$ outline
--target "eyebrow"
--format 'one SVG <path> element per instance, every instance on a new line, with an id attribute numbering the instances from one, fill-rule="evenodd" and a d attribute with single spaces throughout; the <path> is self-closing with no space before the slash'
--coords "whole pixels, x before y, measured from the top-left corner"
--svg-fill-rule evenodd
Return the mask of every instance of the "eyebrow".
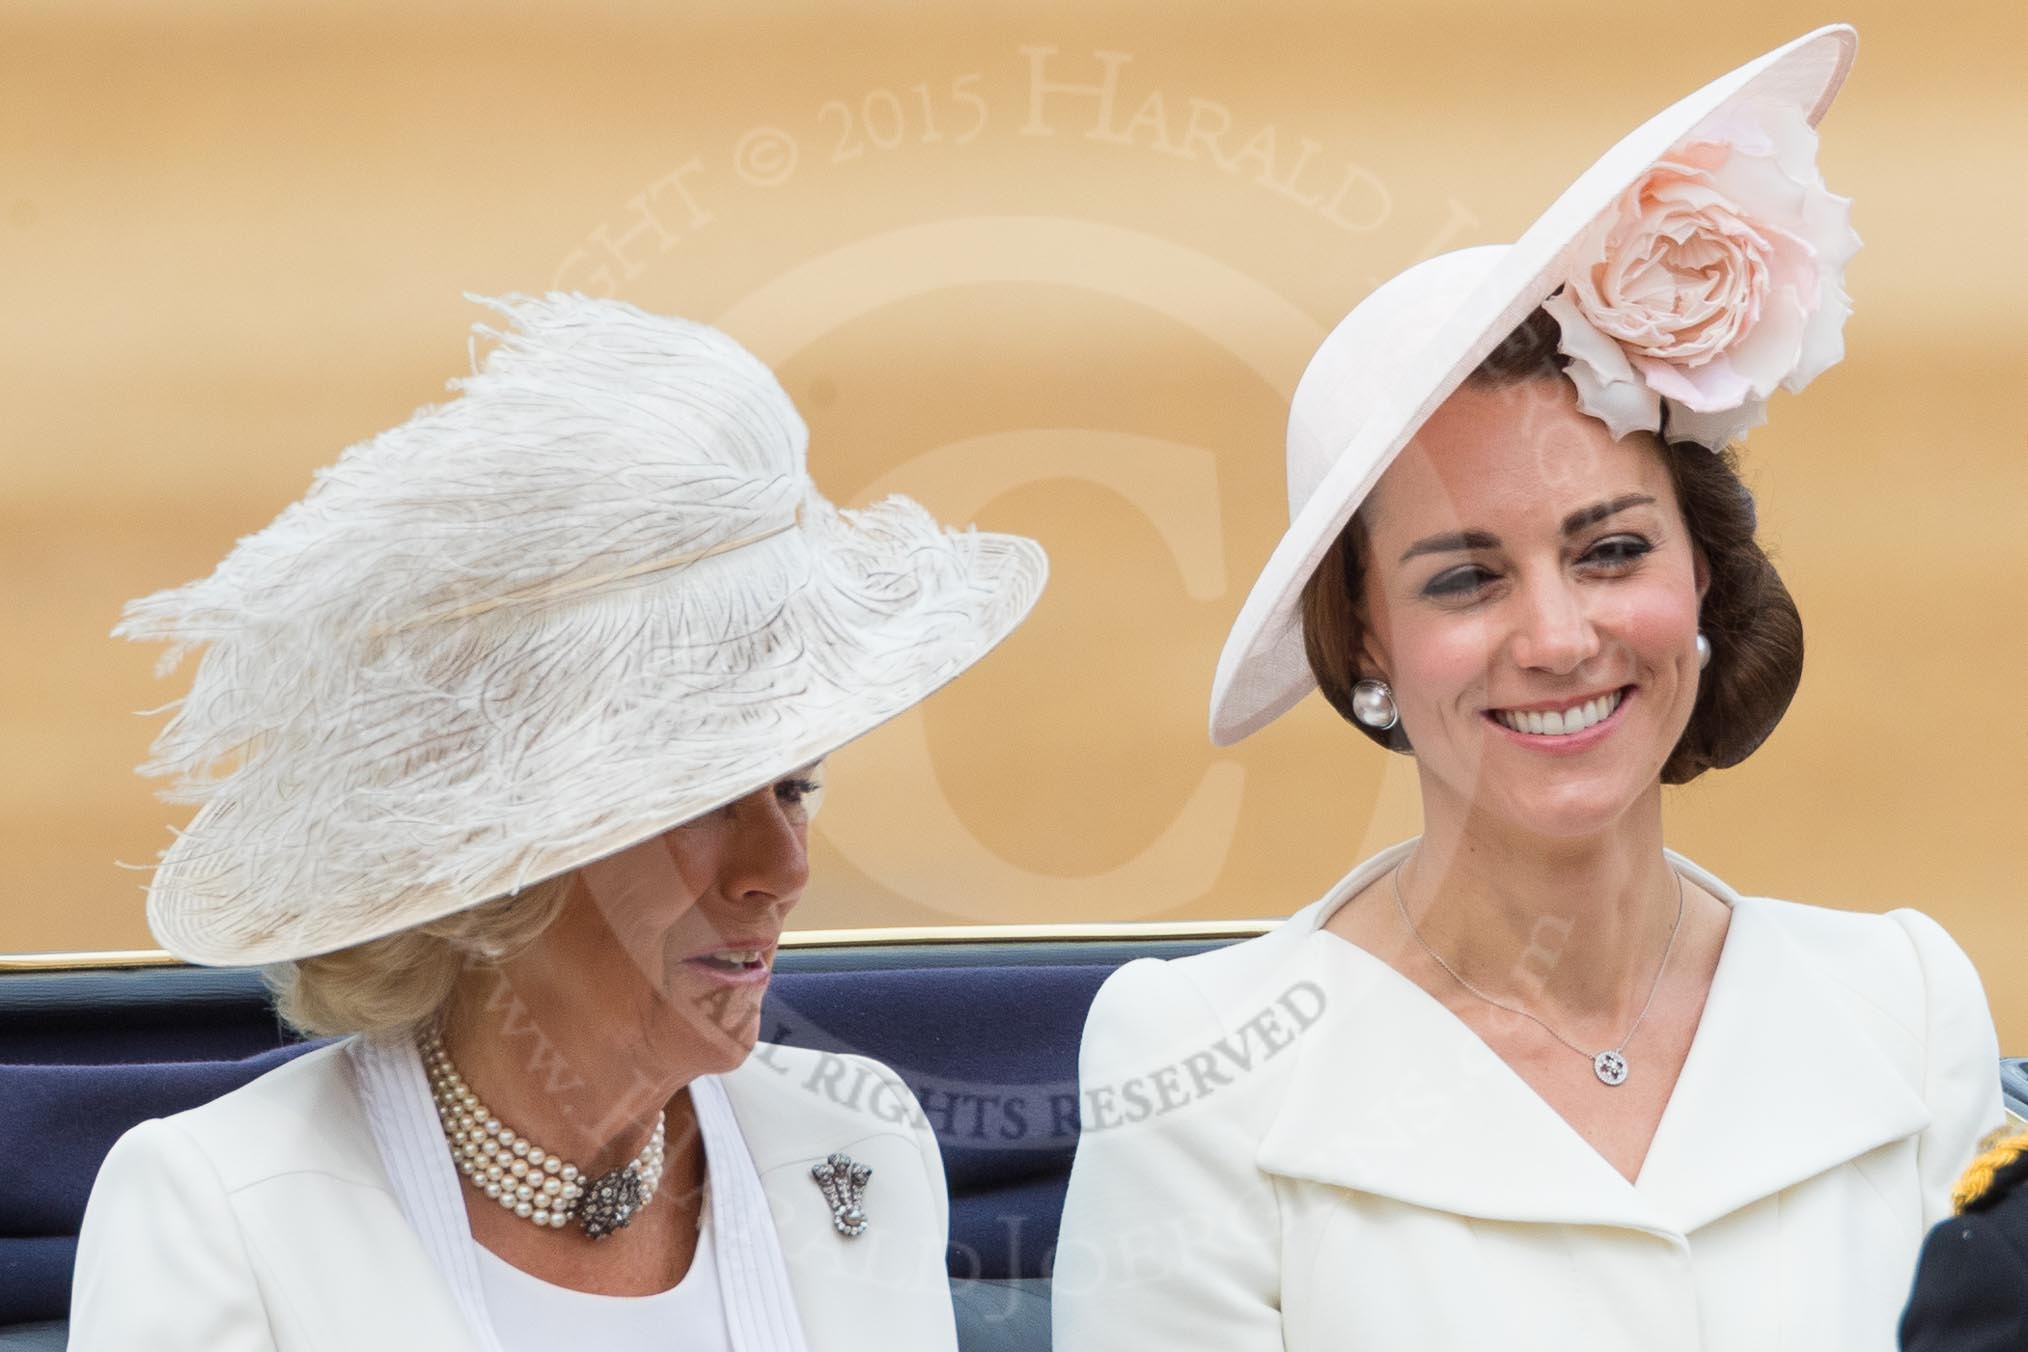
<path id="1" fill-rule="evenodd" d="M 1404 563 L 1420 555 L 1498 548 L 1499 538 L 1485 531 L 1467 530 L 1428 537 L 1413 544 L 1402 555 L 1400 561 Z M 1591 505 L 1573 512 L 1564 518 L 1561 528 L 1563 535 L 1573 534 L 1632 507 L 1651 504 L 1655 501 L 1651 495 L 1635 493 Z"/>
<path id="2" fill-rule="evenodd" d="M 1607 502 L 1592 505 L 1567 515 L 1562 524 L 1562 533 L 1566 535 L 1573 534 L 1634 506 L 1651 505 L 1654 501 L 1653 496 L 1638 493 L 1625 495 Z"/>

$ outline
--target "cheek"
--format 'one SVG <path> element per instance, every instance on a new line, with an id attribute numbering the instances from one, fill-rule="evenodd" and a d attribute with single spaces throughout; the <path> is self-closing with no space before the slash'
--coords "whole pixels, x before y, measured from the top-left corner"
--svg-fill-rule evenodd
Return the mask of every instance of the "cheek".
<path id="1" fill-rule="evenodd" d="M 708 842 L 678 839 L 681 828 L 587 867 L 583 872 L 583 898 L 590 903 L 586 921 L 601 934 L 604 947 L 632 957 L 645 971 L 655 966 L 666 936 L 691 912 L 709 880 Z"/>
<path id="2" fill-rule="evenodd" d="M 1483 688 L 1497 649 L 1497 640 L 1488 622 L 1466 615 L 1434 615 L 1409 622 L 1398 629 L 1396 676 L 1399 698 L 1405 697 L 1411 704 L 1442 707 L 1469 693 Z"/>
<path id="3" fill-rule="evenodd" d="M 1616 591 L 1608 608 L 1600 615 L 1600 622 L 1643 662 L 1653 666 L 1665 666 L 1682 659 L 1698 627 L 1698 600 L 1691 575 L 1686 568 L 1679 575 L 1657 574 Z"/>

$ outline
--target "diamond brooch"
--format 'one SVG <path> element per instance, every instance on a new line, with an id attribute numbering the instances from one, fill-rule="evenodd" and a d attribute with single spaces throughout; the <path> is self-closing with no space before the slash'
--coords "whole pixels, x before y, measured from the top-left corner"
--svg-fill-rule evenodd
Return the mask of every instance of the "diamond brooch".
<path id="1" fill-rule="evenodd" d="M 866 1230 L 868 1219 L 863 1208 L 864 1191 L 873 1171 L 869 1166 L 857 1164 L 844 1152 L 836 1152 L 811 1168 L 811 1173 L 830 1207 L 835 1228 L 845 1238 L 855 1238 Z"/>

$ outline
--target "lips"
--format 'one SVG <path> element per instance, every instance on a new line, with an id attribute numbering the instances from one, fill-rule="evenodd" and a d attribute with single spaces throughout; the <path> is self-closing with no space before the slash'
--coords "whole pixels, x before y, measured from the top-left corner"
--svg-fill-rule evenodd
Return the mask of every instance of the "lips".
<path id="1" fill-rule="evenodd" d="M 1498 709 L 1489 711 L 1489 716 L 1515 732 L 1541 736 L 1568 736 L 1583 732 L 1610 717 L 1628 692 L 1623 688 L 1582 701 L 1556 708 L 1537 710 Z"/>
<path id="2" fill-rule="evenodd" d="M 681 965 L 711 982 L 738 985 L 764 985 L 769 979 L 779 937 L 778 933 L 713 936 L 719 939 L 710 948 L 681 959 Z"/>
<path id="3" fill-rule="evenodd" d="M 766 968 L 768 956 L 763 948 L 725 950 L 696 956 L 688 961 L 729 973 L 746 972 Z"/>

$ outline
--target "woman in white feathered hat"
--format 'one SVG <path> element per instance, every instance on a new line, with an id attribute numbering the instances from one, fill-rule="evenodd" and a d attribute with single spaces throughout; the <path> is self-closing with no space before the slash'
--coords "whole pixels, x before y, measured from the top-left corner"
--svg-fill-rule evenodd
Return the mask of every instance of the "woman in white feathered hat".
<path id="1" fill-rule="evenodd" d="M 1952 1180 L 2000 1114 L 1994 1033 L 1972 965 L 1936 924 L 1913 910 L 1865 916 L 1743 895 L 1663 846 L 1662 788 L 1744 759 L 1773 730 L 1801 676 L 1801 622 L 1756 536 L 1733 445 L 1777 385 L 1796 390 L 1841 356 L 1848 203 L 1822 187 L 1813 130 L 1847 72 L 1856 37 L 1838 25 L 1772 51 L 1666 110 L 1609 151 L 1515 243 L 1432 257 L 1379 287 L 1330 334 L 1297 388 L 1287 440 L 1292 522 L 1235 623 L 1213 685 L 1212 736 L 1228 744 L 1267 724 L 1316 687 L 1353 727 L 1416 763 L 1425 830 L 1369 860 L 1267 937 L 1198 958 L 1126 966 L 1092 1007 L 1081 1062 L 1084 1120 L 1054 1271 L 1058 1352 L 1138 1346 L 1245 1352 L 1346 1348 L 1887 1349 L 1926 1223 L 1946 1212 Z"/>
<path id="2" fill-rule="evenodd" d="M 663 1348 L 769 1350 L 955 1346 L 943 1261 L 947 1204 L 935 1139 L 902 1082 L 878 1063 L 754 1045 L 778 937 L 807 880 L 805 837 L 827 753 L 925 698 L 1004 639 L 1036 600 L 1047 570 L 1040 547 L 1021 537 L 946 531 L 905 498 L 840 512 L 811 486 L 805 427 L 769 370 L 720 332 L 613 302 L 554 296 L 498 304 L 512 323 L 456 398 L 350 450 L 268 528 L 243 540 L 210 578 L 133 603 L 119 632 L 204 649 L 193 683 L 146 766 L 201 806 L 154 873 L 148 919 L 165 947 L 194 963 L 269 964 L 284 1016 L 310 1034 L 348 1034 L 210 1105 L 134 1128 L 105 1161 L 81 1233 L 70 1330 L 73 1348 Z"/>

